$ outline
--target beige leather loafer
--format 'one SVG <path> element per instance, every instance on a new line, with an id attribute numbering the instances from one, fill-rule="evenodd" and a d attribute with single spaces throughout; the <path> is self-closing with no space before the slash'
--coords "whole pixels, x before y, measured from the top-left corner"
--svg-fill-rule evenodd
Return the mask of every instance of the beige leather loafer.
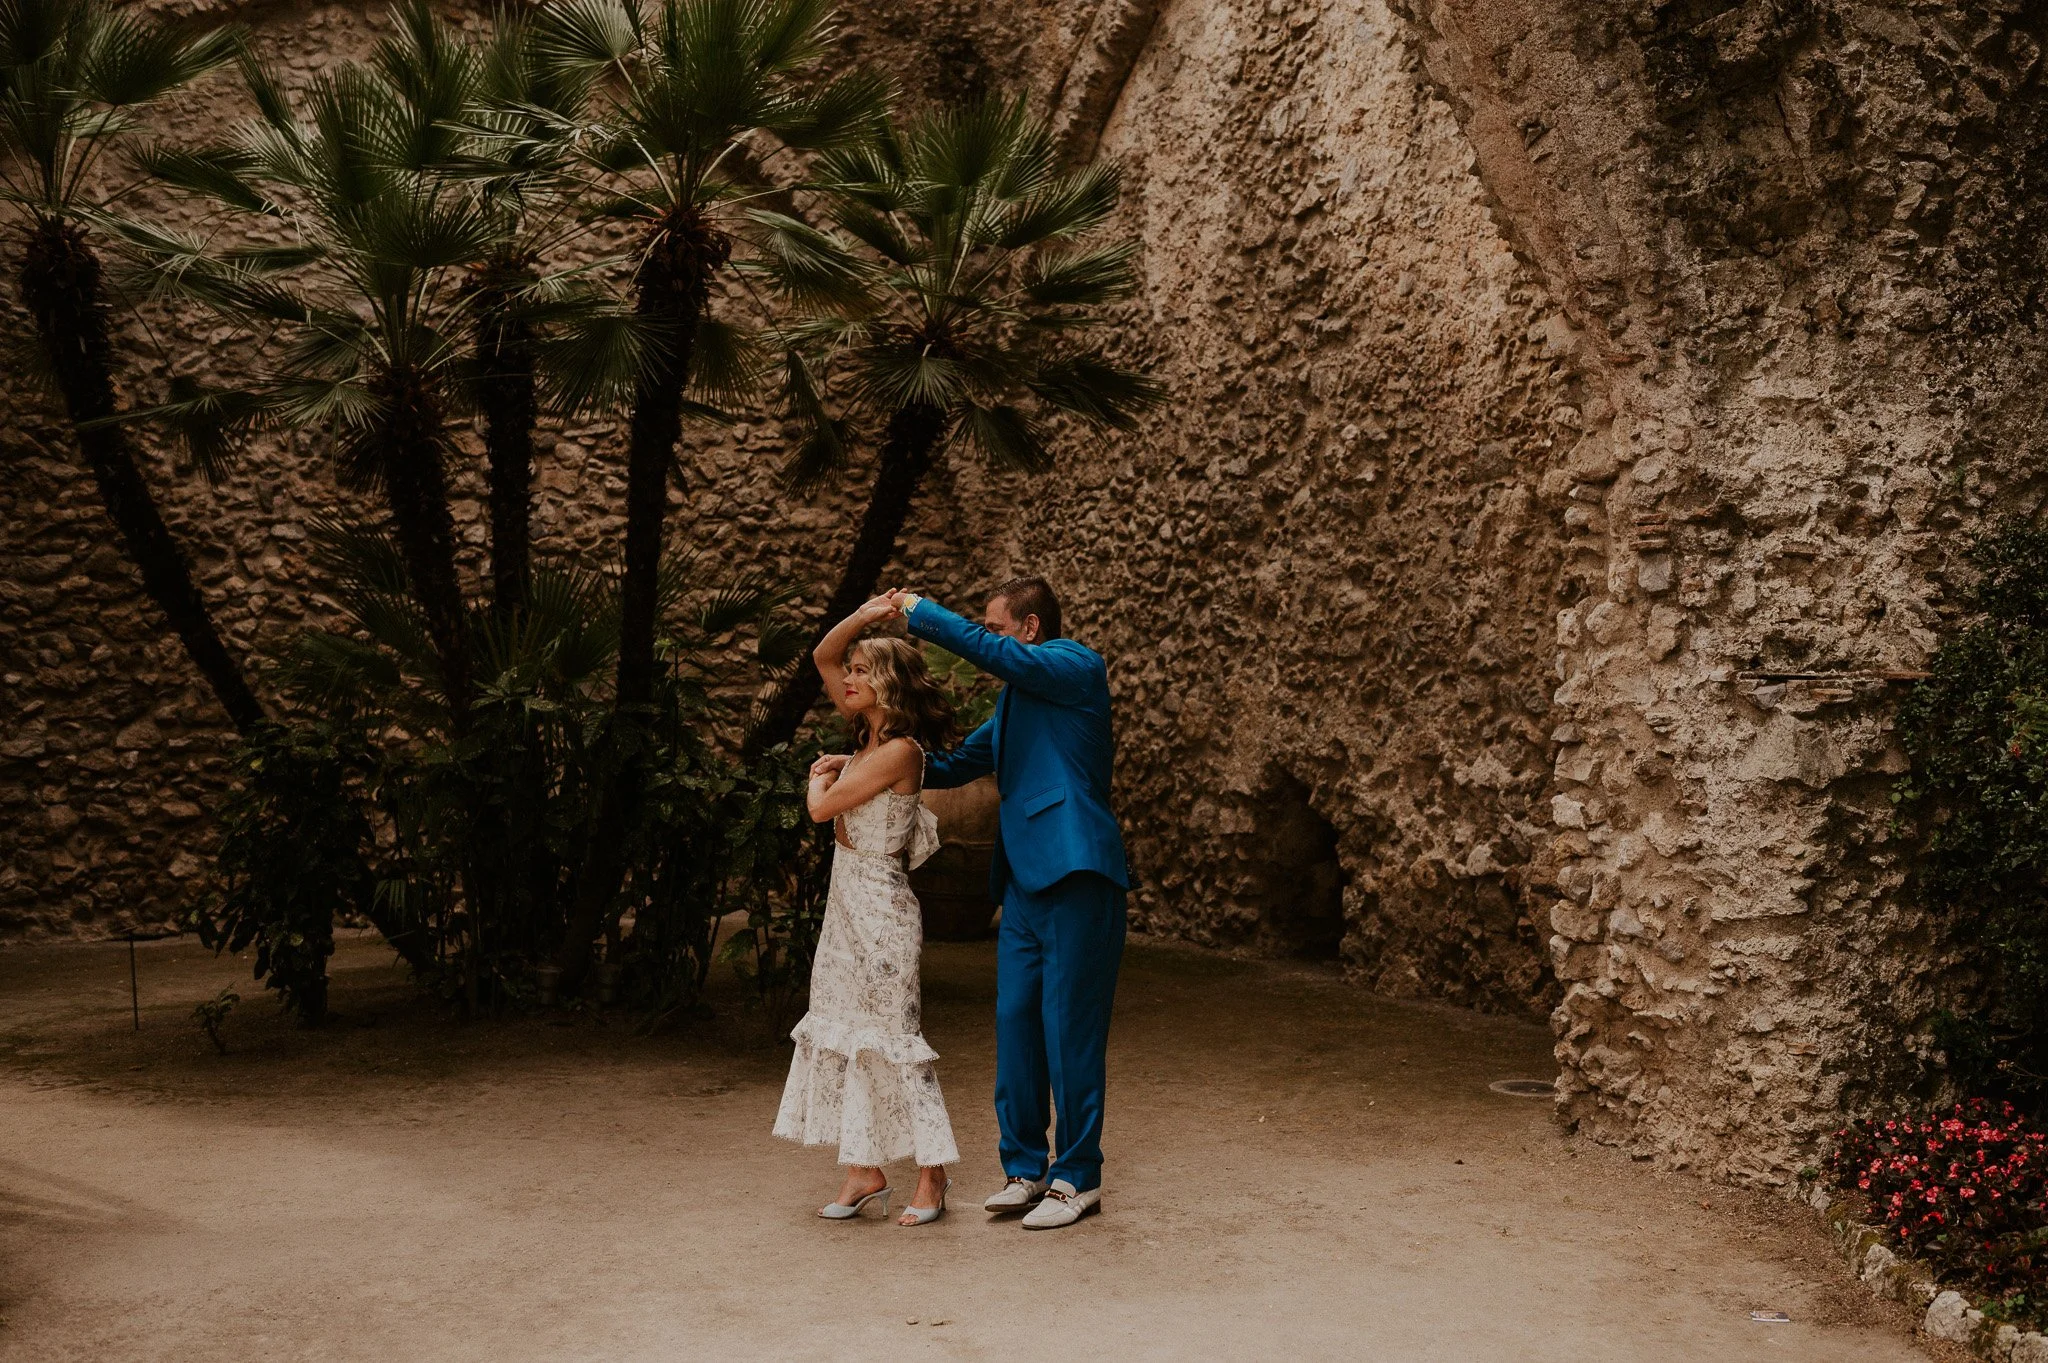
<path id="1" fill-rule="evenodd" d="M 1065 1179 L 1055 1179 L 1043 1199 L 1022 1221 L 1027 1229 L 1048 1229 L 1066 1227 L 1101 1208 L 1101 1188 L 1078 1193 Z"/>

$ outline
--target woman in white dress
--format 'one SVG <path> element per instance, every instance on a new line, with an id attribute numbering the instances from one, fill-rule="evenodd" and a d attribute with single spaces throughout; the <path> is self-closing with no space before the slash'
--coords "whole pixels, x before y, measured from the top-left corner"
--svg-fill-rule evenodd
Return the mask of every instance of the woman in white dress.
<path id="1" fill-rule="evenodd" d="M 836 1200 L 819 1211 L 826 1219 L 847 1220 L 878 1198 L 885 1218 L 891 1191 L 882 1165 L 912 1156 L 920 1167 L 917 1189 L 898 1224 L 927 1225 L 945 1211 L 946 1166 L 959 1158 L 933 1063 L 938 1057 L 922 1036 L 920 995 L 921 911 L 906 872 L 937 849 L 937 822 L 920 801 L 925 751 L 951 741 L 953 712 L 915 645 L 898 637 L 857 639 L 865 627 L 898 614 L 894 604 L 877 599 L 835 627 L 813 653 L 827 693 L 861 742 L 855 755 L 821 757 L 811 770 L 807 804 L 814 820 L 835 822 L 836 843 L 828 897 L 812 972 L 809 1011 L 791 1033 L 797 1047 L 773 1133 L 807 1145 L 835 1144 L 847 1174 Z"/>

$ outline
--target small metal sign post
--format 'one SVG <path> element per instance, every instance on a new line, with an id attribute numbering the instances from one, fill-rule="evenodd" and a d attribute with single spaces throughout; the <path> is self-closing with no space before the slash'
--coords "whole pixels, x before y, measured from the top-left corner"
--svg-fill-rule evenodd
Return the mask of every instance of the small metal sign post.
<path id="1" fill-rule="evenodd" d="M 181 935 L 177 930 L 163 930 L 151 932 L 131 931 L 124 934 L 129 948 L 128 954 L 130 969 L 131 999 L 131 1014 L 134 1031 L 140 1032 L 139 1004 L 139 991 L 136 946 L 137 941 L 157 941 Z"/>

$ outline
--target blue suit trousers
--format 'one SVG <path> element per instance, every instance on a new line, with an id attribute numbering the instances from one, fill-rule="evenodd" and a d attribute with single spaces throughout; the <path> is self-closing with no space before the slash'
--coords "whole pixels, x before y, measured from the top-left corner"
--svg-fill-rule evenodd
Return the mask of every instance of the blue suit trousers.
<path id="1" fill-rule="evenodd" d="M 995 1103 L 1000 1133 L 999 1153 L 1006 1176 L 1065 1179 L 1078 1191 L 1090 1191 L 1101 1183 L 1106 1043 L 1126 926 L 1126 891 L 1105 876 L 1078 871 L 1033 894 L 1011 881 L 1006 887 L 997 950 L 997 1068 Z M 1046 1140 L 1055 1107 L 1059 1123 L 1053 1147 Z"/>

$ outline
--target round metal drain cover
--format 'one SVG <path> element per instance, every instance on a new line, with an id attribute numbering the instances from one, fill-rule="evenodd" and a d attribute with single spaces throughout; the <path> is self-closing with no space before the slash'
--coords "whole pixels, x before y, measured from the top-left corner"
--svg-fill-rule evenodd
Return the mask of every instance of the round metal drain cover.
<path id="1" fill-rule="evenodd" d="M 1555 1085 L 1549 1081 L 1525 1079 L 1507 1079 L 1493 1082 L 1488 1086 L 1491 1091 L 1510 1096 L 1541 1098 L 1551 1098 L 1555 1096 Z"/>

